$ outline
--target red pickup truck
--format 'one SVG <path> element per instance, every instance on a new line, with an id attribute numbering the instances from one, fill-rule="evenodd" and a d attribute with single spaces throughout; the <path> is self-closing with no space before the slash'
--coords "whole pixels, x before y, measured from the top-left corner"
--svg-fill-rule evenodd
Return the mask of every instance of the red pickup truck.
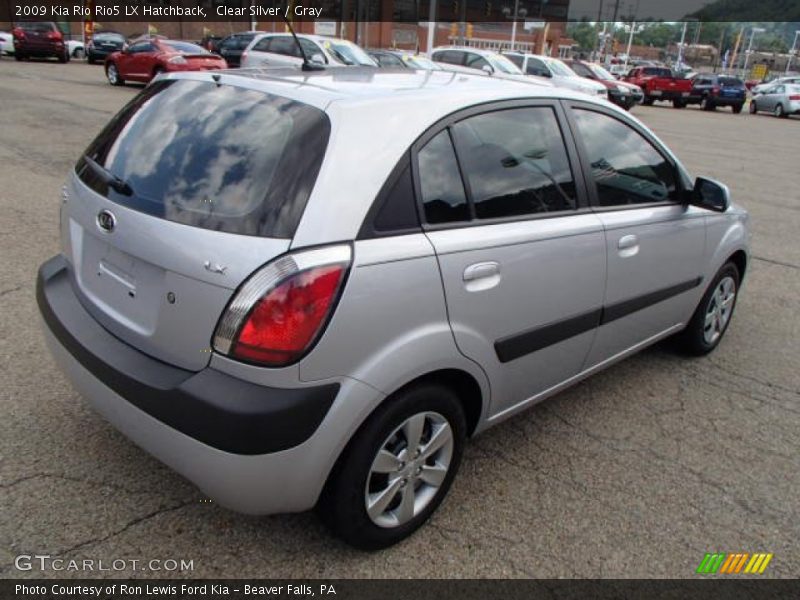
<path id="1" fill-rule="evenodd" d="M 674 108 L 684 108 L 691 98 L 693 86 L 691 80 L 676 78 L 670 69 L 665 67 L 646 67 L 634 67 L 622 80 L 629 83 L 637 85 L 643 90 L 643 105 L 652 105 L 654 101 L 672 101 Z"/>

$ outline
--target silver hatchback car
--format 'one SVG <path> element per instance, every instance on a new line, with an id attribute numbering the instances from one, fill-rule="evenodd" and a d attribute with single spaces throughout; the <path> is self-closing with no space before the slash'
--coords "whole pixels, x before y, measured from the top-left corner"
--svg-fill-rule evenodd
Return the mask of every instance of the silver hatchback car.
<path id="1" fill-rule="evenodd" d="M 441 503 L 456 475 L 466 439 L 662 338 L 678 334 L 685 350 L 700 355 L 715 349 L 728 327 L 748 261 L 748 215 L 730 203 L 726 187 L 706 179 L 692 180 L 675 156 L 641 122 L 606 102 L 565 90 L 446 71 L 383 71 L 353 68 L 314 72 L 296 70 L 173 74 L 155 80 L 116 115 L 79 159 L 64 188 L 60 220 L 62 252 L 40 267 L 36 294 L 51 351 L 83 397 L 132 440 L 189 479 L 217 503 L 244 513 L 265 514 L 316 509 L 336 534 L 357 547 L 375 549 L 397 542 L 417 529 Z"/>

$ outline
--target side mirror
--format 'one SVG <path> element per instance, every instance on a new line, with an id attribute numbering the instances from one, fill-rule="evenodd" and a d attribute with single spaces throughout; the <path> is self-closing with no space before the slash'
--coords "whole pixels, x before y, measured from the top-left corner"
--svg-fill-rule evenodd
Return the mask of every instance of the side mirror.
<path id="1" fill-rule="evenodd" d="M 495 72 L 492 66 L 487 64 L 482 67 L 481 66 L 481 70 L 489 75 L 491 75 Z"/>
<path id="2" fill-rule="evenodd" d="M 324 56 L 320 53 L 314 53 L 310 58 L 311 63 L 321 64 L 325 64 L 325 60 Z"/>
<path id="3" fill-rule="evenodd" d="M 690 204 L 703 208 L 717 212 L 724 212 L 730 207 L 730 194 L 727 186 L 714 180 L 698 177 L 695 182 L 694 187 L 690 194 Z"/>

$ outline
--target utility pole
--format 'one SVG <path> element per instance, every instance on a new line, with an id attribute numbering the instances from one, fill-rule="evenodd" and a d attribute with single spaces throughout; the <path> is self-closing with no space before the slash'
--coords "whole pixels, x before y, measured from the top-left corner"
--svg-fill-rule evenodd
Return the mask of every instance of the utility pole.
<path id="1" fill-rule="evenodd" d="M 436 18 L 436 0 L 430 0 L 428 24 L 427 37 L 427 55 L 430 57 L 433 47 L 435 34 Z"/>
<path id="2" fill-rule="evenodd" d="M 793 57 L 797 53 L 798 49 L 798 37 L 800 37 L 800 30 L 796 30 L 793 43 L 789 56 L 785 72 L 788 76 Z"/>

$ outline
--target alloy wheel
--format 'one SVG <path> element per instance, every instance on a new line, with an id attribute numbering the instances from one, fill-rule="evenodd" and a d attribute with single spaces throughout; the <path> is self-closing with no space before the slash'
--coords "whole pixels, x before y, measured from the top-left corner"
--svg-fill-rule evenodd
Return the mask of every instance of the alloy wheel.
<path id="1" fill-rule="evenodd" d="M 116 66 L 113 64 L 109 64 L 107 71 L 107 76 L 110 83 L 115 85 L 118 80 L 118 74 Z"/>
<path id="2" fill-rule="evenodd" d="M 434 498 L 445 480 L 451 464 L 454 446 L 453 430 L 445 417 L 435 412 L 422 412 L 410 417 L 392 432 L 380 447 L 371 465 L 365 488 L 365 505 L 367 513 L 372 522 L 381 527 L 392 528 L 406 524 L 425 509 Z"/>
<path id="3" fill-rule="evenodd" d="M 736 283 L 732 277 L 726 275 L 717 285 L 710 299 L 706 310 L 704 324 L 703 333 L 705 342 L 710 346 L 716 343 L 724 331 L 730 319 L 736 295 Z"/>

